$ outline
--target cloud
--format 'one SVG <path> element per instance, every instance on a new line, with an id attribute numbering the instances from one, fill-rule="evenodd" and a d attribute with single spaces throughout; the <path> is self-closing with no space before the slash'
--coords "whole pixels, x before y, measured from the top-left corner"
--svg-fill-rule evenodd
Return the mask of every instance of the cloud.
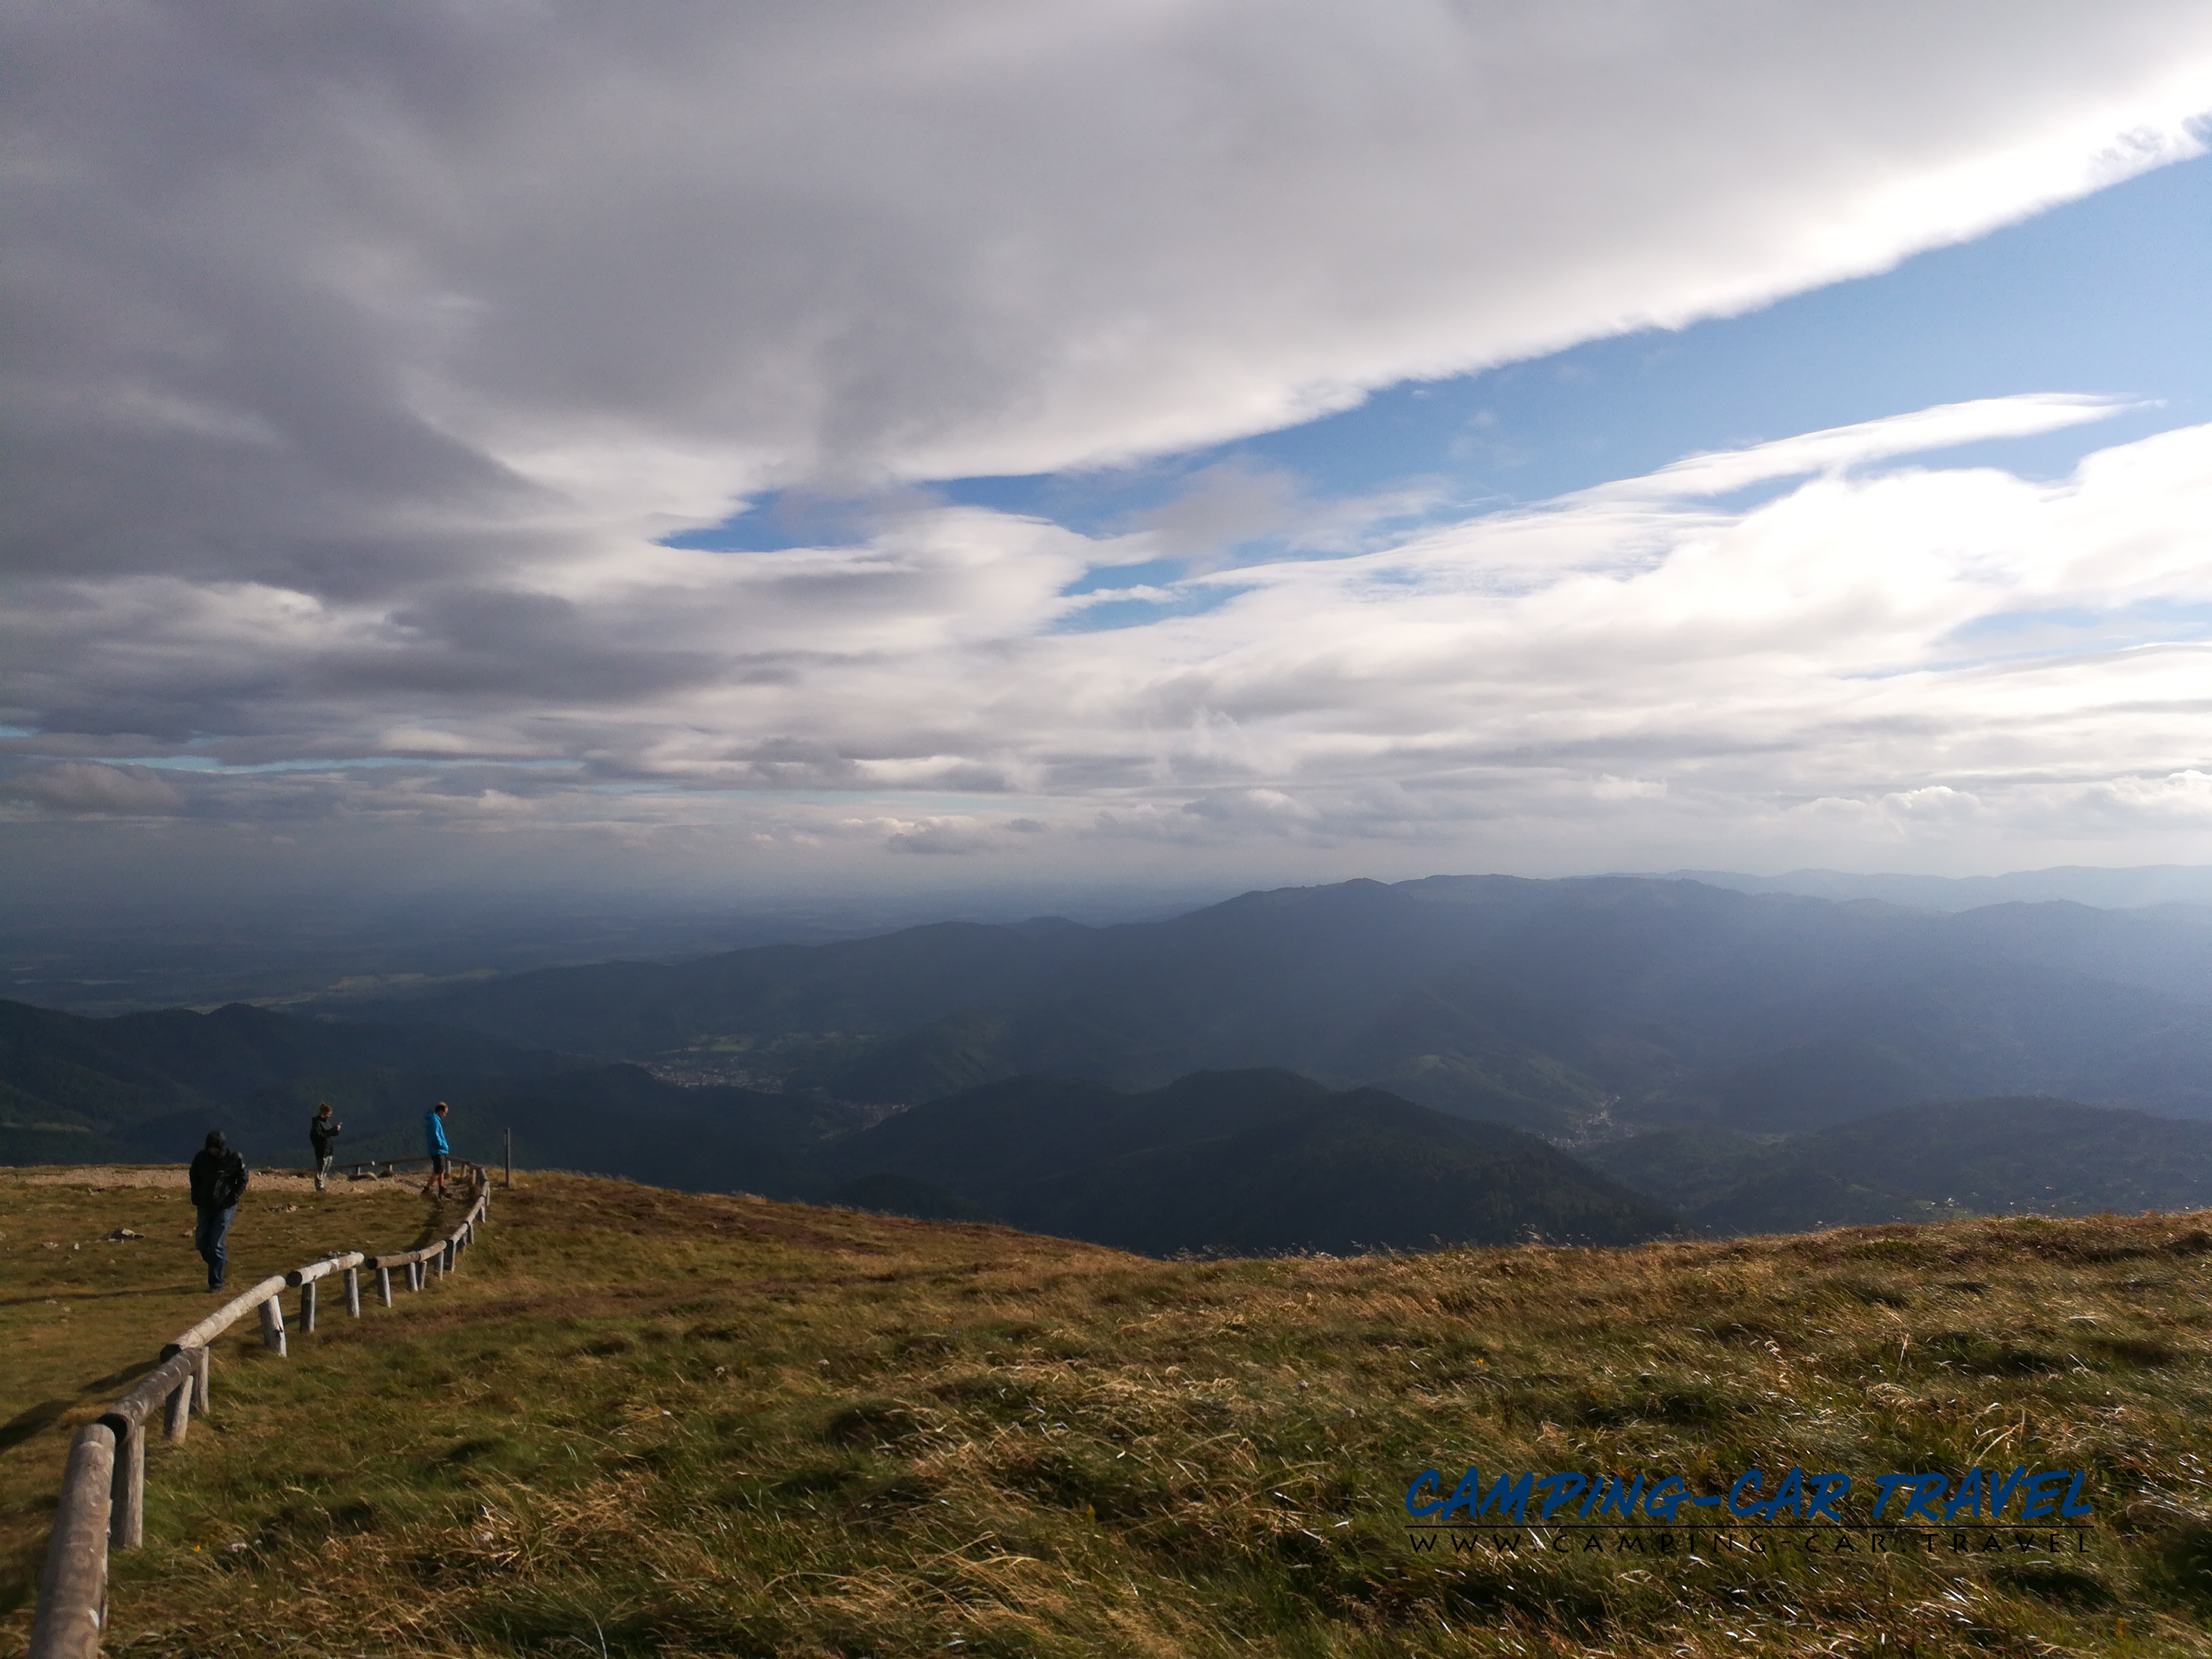
<path id="1" fill-rule="evenodd" d="M 885 838 L 884 845 L 890 852 L 921 854 L 962 855 L 992 850 L 999 844 L 983 825 L 970 817 L 933 819 L 896 829 Z"/>
<path id="2" fill-rule="evenodd" d="M 1290 526 L 1298 514 L 1300 489 L 1289 472 L 1236 459 L 1212 465 L 1192 475 L 1170 500 L 1141 517 L 1137 522 L 1162 556 L 1186 562 L 1186 568 L 1206 568 L 1223 563 L 1233 550 Z"/>
<path id="3" fill-rule="evenodd" d="M 352 731 L 354 691 L 316 702 L 328 673 L 297 637 L 271 629 L 264 661 L 230 633 L 228 684 L 269 689 L 228 767 L 195 772 L 189 812 L 218 823 L 394 826 L 467 835 L 611 834 L 655 857 L 702 836 L 751 836 L 763 846 L 1079 860 L 1144 844 L 1204 849 L 1399 848 L 1434 865 L 1462 860 L 1469 845 L 1601 861 L 1626 842 L 1686 854 L 1725 839 L 1833 859 L 1837 847 L 2124 846 L 2181 856 L 2205 826 L 2202 734 L 2212 709 L 2212 576 L 2201 558 L 2201 526 L 2212 517 L 2212 426 L 2180 429 L 2092 453 L 2069 478 L 2039 483 L 1985 467 L 1930 468 L 1896 452 L 1932 422 L 1917 414 L 1853 441 L 1879 462 L 1815 474 L 1755 507 L 1721 509 L 1662 477 L 1462 521 L 1356 556 L 1285 559 L 1188 579 L 1171 591 L 1217 601 L 1139 626 L 1067 635 L 1056 589 L 1084 563 L 1083 538 L 1009 515 L 941 507 L 878 525 L 870 542 L 757 558 L 677 552 L 578 597 L 606 651 L 653 637 L 673 652 L 723 650 L 714 672 L 645 684 L 581 680 L 565 702 L 428 679 L 442 723 L 429 731 L 398 725 L 381 702 L 354 734 L 378 764 L 238 766 L 299 731 L 331 750 Z M 565 610 L 495 608 L 481 639 L 536 653 L 568 625 Z M 2042 399 L 1981 406 L 1989 430 L 2032 426 Z M 835 600 L 822 615 L 787 599 L 793 583 Z M 99 659 L 98 635 L 49 653 Z M 1960 442 L 1962 416 L 1932 423 Z"/>
<path id="4" fill-rule="evenodd" d="M 1874 462 L 1995 439 L 2033 436 L 2109 418 L 2129 407 L 2125 400 L 2106 397 L 2056 393 L 1985 399 L 1933 408 L 1718 453 L 1692 455 L 1642 477 L 1599 486 L 1583 494 L 1588 500 L 1711 497 L 1775 480 L 1817 473 L 1837 473 Z"/>
<path id="5" fill-rule="evenodd" d="M 2161 777 L 2130 775 L 2101 781 L 2052 803 L 2057 811 L 2070 817 L 2107 820 L 2115 828 L 2129 830 L 2148 826 L 2179 828 L 2200 834 L 2212 833 L 2212 771 L 2190 768 Z"/>
<path id="6" fill-rule="evenodd" d="M 1145 4 L 1082 9 L 969 0 L 908 10 L 839 0 L 803 7 L 648 0 L 611 12 L 464 3 L 319 8 L 276 27 L 240 0 L 191 7 L 90 0 L 10 13 L 9 175 L 13 562 L 31 571 L 266 583 L 330 603 L 545 586 L 543 574 L 706 521 L 760 488 L 1027 472 L 1159 454 L 1294 422 L 1405 376 L 1451 374 L 1626 329 L 1736 311 L 1969 234 L 2197 149 L 2186 121 L 2212 103 L 2212 21 L 2188 0 L 2008 7 L 1886 0 L 1845 9 L 1623 5 L 1618 0 Z"/>
<path id="7" fill-rule="evenodd" d="M 1937 836 L 1965 820 L 1874 804 L 1940 787 L 2048 826 L 2191 822 L 2169 781 L 2202 764 L 2203 429 L 2106 452 L 2061 484 L 1899 464 L 1945 446 L 2092 419 L 2111 404 L 2066 395 L 1964 405 L 1705 458 L 1568 500 L 1390 542 L 1376 526 L 1434 501 L 1313 502 L 1287 477 L 1238 463 L 1201 474 L 1150 523 L 1111 541 L 911 491 L 820 526 L 820 544 L 759 554 L 665 545 L 769 487 L 802 495 L 1139 459 L 1291 422 L 1408 375 L 1443 374 L 1627 329 L 1735 311 L 1957 239 L 2198 149 L 2188 121 L 2212 101 L 2212 14 L 2184 0 L 2006 8 L 1886 0 L 1846 9 L 1544 0 L 1145 3 L 1089 9 L 964 0 L 921 9 L 645 0 L 615 12 L 464 3 L 315 8 L 276 27 L 253 6 L 89 0 L 6 17 L 9 349 L 0 745 L 22 814 L 167 812 L 194 825 L 505 838 L 570 834 L 654 854 L 716 842 L 1064 855 L 1100 818 L 1208 845 L 1441 844 L 1480 831 L 1562 847 L 1542 824 L 1798 823 L 1814 801 L 1848 799 Z M 1190 564 L 1148 625 L 1074 634 L 1079 577 L 1170 551 Z M 1745 483 L 1804 480 L 1755 511 L 1714 504 Z M 1254 542 L 1322 556 L 1209 569 Z M 197 766 L 185 789 L 136 762 Z"/>
<path id="8" fill-rule="evenodd" d="M 1175 561 L 1187 576 L 1232 565 L 1240 555 L 1263 545 L 1276 550 L 1344 553 L 1388 540 L 1390 530 L 1431 514 L 1445 499 L 1445 491 L 1434 481 L 1420 480 L 1374 494 L 1330 497 L 1310 495 L 1291 471 L 1236 456 L 1188 474 L 1166 501 L 1137 516 L 1127 538 L 1128 562 L 1153 557 Z M 1108 589 L 1115 597 L 1165 598 L 1158 590 Z"/>
<path id="9" fill-rule="evenodd" d="M 0 793 L 30 802 L 58 812 L 155 816 L 172 814 L 184 808 L 185 798 L 173 784 L 150 769 L 66 762 L 30 770 L 0 785 Z"/>

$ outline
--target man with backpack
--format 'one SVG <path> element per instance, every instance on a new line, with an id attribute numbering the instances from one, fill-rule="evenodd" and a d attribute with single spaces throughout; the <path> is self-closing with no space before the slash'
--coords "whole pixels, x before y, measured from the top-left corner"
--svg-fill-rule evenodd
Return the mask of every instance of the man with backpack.
<path id="1" fill-rule="evenodd" d="M 223 1290 L 227 1262 L 227 1236 L 237 1206 L 250 1182 L 242 1157 L 228 1147 L 225 1135 L 217 1130 L 209 1132 L 204 1148 L 192 1158 L 189 1171 L 191 1197 L 198 1213 L 194 1245 L 208 1268 L 208 1290 L 212 1292 Z"/>
<path id="2" fill-rule="evenodd" d="M 326 1103 L 322 1103 L 307 1127 L 315 1161 L 314 1190 L 324 1192 L 334 1160 L 334 1145 L 343 1127 L 333 1118 L 331 1107 Z"/>

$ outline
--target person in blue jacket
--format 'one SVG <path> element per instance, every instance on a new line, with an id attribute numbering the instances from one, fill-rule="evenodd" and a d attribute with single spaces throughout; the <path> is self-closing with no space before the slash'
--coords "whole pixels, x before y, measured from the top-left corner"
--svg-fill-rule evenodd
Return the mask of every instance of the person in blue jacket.
<path id="1" fill-rule="evenodd" d="M 431 1175 L 422 1190 L 422 1194 L 428 1197 L 434 1186 L 441 1200 L 445 1196 L 447 1178 L 450 1162 L 450 1147 L 445 1132 L 444 1119 L 448 1110 L 447 1103 L 441 1101 L 426 1113 L 423 1121 L 426 1151 L 430 1158 Z"/>

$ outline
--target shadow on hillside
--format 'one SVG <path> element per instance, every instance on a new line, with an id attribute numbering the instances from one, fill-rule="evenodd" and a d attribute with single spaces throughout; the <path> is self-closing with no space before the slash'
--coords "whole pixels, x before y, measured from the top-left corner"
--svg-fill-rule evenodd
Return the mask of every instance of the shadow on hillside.
<path id="1" fill-rule="evenodd" d="M 424 1218 L 413 1241 L 403 1248 L 407 1250 L 419 1249 L 443 1240 L 450 1231 L 463 1206 L 449 1198 L 426 1201 L 427 1210 Z"/>
<path id="2" fill-rule="evenodd" d="M 0 1427 L 0 1450 L 6 1450 L 29 1439 L 50 1426 L 69 1411 L 74 1401 L 69 1399 L 56 1399 L 40 1402 L 19 1413 Z"/>
<path id="3" fill-rule="evenodd" d="M 183 1291 L 197 1291 L 198 1286 L 190 1280 L 180 1280 L 178 1284 L 105 1291 L 66 1291 L 68 1301 L 76 1303 L 146 1297 L 173 1297 Z M 58 1301 L 60 1297 L 33 1296 L 0 1299 L 0 1308 L 18 1307 Z"/>
<path id="4" fill-rule="evenodd" d="M 70 1411 L 86 1395 L 112 1389 L 123 1389 L 153 1370 L 161 1361 L 150 1358 L 131 1364 L 81 1385 L 75 1396 L 43 1401 L 21 1412 L 4 1424 L 0 1424 L 0 1451 L 5 1451 L 33 1437 Z"/>

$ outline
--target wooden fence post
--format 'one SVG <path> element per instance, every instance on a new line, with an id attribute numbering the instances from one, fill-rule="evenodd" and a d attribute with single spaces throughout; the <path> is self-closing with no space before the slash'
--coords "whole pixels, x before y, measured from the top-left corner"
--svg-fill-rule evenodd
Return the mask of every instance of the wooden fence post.
<path id="1" fill-rule="evenodd" d="M 513 1155 L 513 1134 L 511 1126 L 503 1131 L 504 1143 L 505 1184 L 510 1189 L 513 1186 L 514 1161 Z"/>
<path id="2" fill-rule="evenodd" d="M 261 1328 L 265 1346 L 281 1357 L 288 1357 L 288 1345 L 279 1297 L 272 1294 L 259 1304 Z"/>
<path id="3" fill-rule="evenodd" d="M 110 1428 L 116 1437 L 111 1464 L 111 1488 L 108 1530 L 110 1549 L 136 1548 L 143 1546 L 145 1468 L 145 1435 L 143 1423 L 134 1423 L 119 1433 Z"/>
<path id="4" fill-rule="evenodd" d="M 489 1206 L 489 1176 L 480 1166 L 470 1165 L 473 1205 L 441 1242 L 389 1258 L 372 1259 L 359 1252 L 335 1255 L 260 1283 L 204 1318 L 163 1349 L 161 1362 L 94 1423 L 86 1425 L 73 1440 L 45 1560 L 27 1659 L 97 1659 L 106 1624 L 109 1557 L 113 1550 L 143 1547 L 147 1445 L 155 1412 L 165 1412 L 167 1439 L 184 1442 L 194 1409 L 205 1413 L 211 1404 L 212 1341 L 252 1312 L 258 1313 L 264 1345 L 281 1358 L 289 1357 L 281 1292 L 291 1284 L 301 1288 L 299 1325 L 310 1334 L 317 1330 L 320 1280 L 336 1271 L 345 1273 L 348 1313 L 360 1316 L 362 1265 L 374 1267 L 380 1296 L 387 1308 L 392 1302 L 392 1265 L 404 1265 L 412 1291 L 426 1289 L 428 1260 L 434 1255 L 441 1276 L 454 1272 Z"/>
<path id="5" fill-rule="evenodd" d="M 195 1384 L 195 1376 L 188 1376 L 178 1384 L 168 1398 L 166 1437 L 171 1443 L 181 1443 L 185 1439 L 189 1424 Z"/>
<path id="6" fill-rule="evenodd" d="M 40 1576 L 39 1601 L 28 1651 L 39 1659 L 96 1659 L 106 1620 L 106 1547 L 114 1445 L 113 1431 L 102 1423 L 81 1428 L 70 1449 L 56 1517 Z"/>

